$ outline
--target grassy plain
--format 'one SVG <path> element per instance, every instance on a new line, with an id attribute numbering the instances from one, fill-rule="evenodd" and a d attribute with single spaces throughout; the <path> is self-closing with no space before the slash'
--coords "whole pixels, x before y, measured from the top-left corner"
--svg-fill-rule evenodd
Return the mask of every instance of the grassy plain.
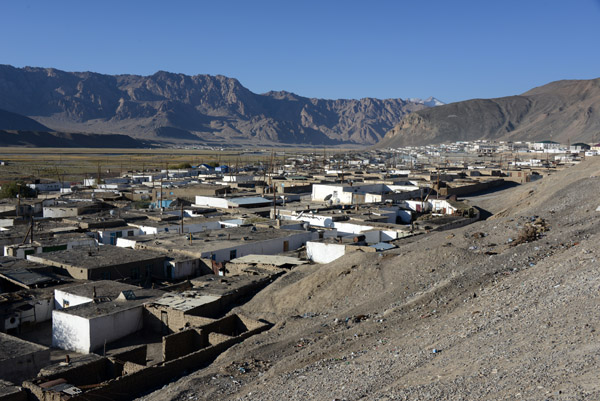
<path id="1" fill-rule="evenodd" d="M 0 167 L 0 181 L 18 180 L 29 181 L 36 178 L 44 178 L 65 181 L 79 181 L 87 177 L 110 177 L 117 176 L 128 171 L 149 171 L 170 168 L 182 163 L 189 163 L 193 165 L 215 162 L 232 166 L 260 162 L 268 164 L 271 158 L 271 152 L 274 151 L 276 163 L 280 163 L 287 157 L 298 154 L 316 153 L 321 157 L 325 151 L 317 149 L 296 149 L 284 148 L 280 149 L 244 150 L 235 149 L 215 150 L 181 149 L 166 148 L 152 149 L 114 149 L 82 148 L 29 148 L 8 147 L 0 149 L 0 159 L 8 164 Z M 331 150 L 327 149 L 326 154 L 346 152 L 342 149 Z"/>

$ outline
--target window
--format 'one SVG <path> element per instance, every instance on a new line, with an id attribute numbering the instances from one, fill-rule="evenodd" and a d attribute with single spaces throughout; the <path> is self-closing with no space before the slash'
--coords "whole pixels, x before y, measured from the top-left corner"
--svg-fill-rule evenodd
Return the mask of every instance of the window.
<path id="1" fill-rule="evenodd" d="M 103 280 L 110 280 L 111 278 L 111 272 L 109 271 L 106 271 L 102 272 L 101 276 Z"/>
<path id="2" fill-rule="evenodd" d="M 131 271 L 131 277 L 134 279 L 139 279 L 140 277 L 140 270 L 139 266 L 135 266 L 137 267 L 133 267 Z"/>
<path id="3" fill-rule="evenodd" d="M 134 235 L 134 231 L 133 230 L 129 230 L 131 231 L 128 231 L 127 236 L 133 236 Z"/>
<path id="4" fill-rule="evenodd" d="M 65 308 L 69 307 L 70 304 L 68 300 L 63 300 L 63 308 Z"/>
<path id="5" fill-rule="evenodd" d="M 236 258 L 237 256 L 237 250 L 231 250 L 230 253 L 230 257 L 229 259 L 231 260 Z"/>

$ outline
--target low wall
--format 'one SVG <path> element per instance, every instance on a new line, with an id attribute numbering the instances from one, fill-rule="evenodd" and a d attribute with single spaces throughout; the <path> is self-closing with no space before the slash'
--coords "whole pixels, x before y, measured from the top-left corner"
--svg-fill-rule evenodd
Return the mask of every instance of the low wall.
<path id="1" fill-rule="evenodd" d="M 461 227 L 471 224 L 474 222 L 479 220 L 479 215 L 477 212 L 477 216 L 472 218 L 462 218 L 450 223 L 445 224 L 437 227 L 431 230 L 432 231 L 444 231 Z"/>
<path id="2" fill-rule="evenodd" d="M 147 356 L 147 345 L 143 344 L 145 345 L 133 346 L 123 351 L 116 353 L 108 355 L 116 360 L 126 362 L 131 362 L 140 365 L 145 365 Z"/>
<path id="3" fill-rule="evenodd" d="M 208 341 L 204 339 L 201 330 L 193 329 L 189 329 L 163 337 L 162 341 L 163 353 L 163 361 L 170 361 L 192 353 L 208 345 Z"/>
<path id="4" fill-rule="evenodd" d="M 191 372 L 209 365 L 223 352 L 234 345 L 241 342 L 250 337 L 270 328 L 270 324 L 239 317 L 232 315 L 238 318 L 237 324 L 235 319 L 227 320 L 225 325 L 241 324 L 251 329 L 237 336 L 169 361 L 152 366 L 143 368 L 132 363 L 125 363 L 123 370 L 124 375 L 104 382 L 96 381 L 88 386 L 84 386 L 82 393 L 69 398 L 70 401 L 86 401 L 93 400 L 104 401 L 108 399 L 113 400 L 128 400 L 139 394 L 146 393 L 155 389 L 187 372 Z M 43 391 L 40 385 L 41 381 L 39 379 L 29 382 L 24 382 L 23 386 L 31 391 L 34 399 L 45 401 L 61 401 L 61 393 L 50 391 Z M 82 376 L 93 372 L 88 368 L 86 372 L 77 373 L 79 379 L 70 376 L 67 382 L 76 386 L 84 380 Z M 110 370 L 110 361 L 106 358 L 101 358 L 98 363 L 104 363 L 105 371 Z M 183 331 L 172 336 L 172 340 L 181 340 Z M 182 336 L 194 336 L 188 333 Z"/>
<path id="5" fill-rule="evenodd" d="M 475 183 L 468 185 L 453 187 L 444 187 L 439 189 L 439 195 L 449 196 L 453 195 L 462 196 L 474 193 L 483 191 L 505 184 L 505 181 L 502 179 L 498 179 L 485 182 Z"/>

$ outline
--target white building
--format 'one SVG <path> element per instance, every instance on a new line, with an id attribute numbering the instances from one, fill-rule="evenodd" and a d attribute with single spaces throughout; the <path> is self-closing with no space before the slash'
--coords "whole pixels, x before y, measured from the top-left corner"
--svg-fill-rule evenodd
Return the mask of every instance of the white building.
<path id="1" fill-rule="evenodd" d="M 374 184 L 360 185 L 328 184 L 313 184 L 312 189 L 311 200 L 315 202 L 325 202 L 344 205 L 382 202 L 386 196 L 391 194 L 404 196 L 393 196 L 396 198 L 407 197 L 405 198 L 418 197 L 421 193 L 421 188 L 410 181 L 401 185 Z"/>
<path id="2" fill-rule="evenodd" d="M 251 197 L 220 198 L 209 196 L 196 196 L 194 206 L 199 207 L 211 207 L 224 209 L 237 208 L 241 207 L 248 208 L 261 207 L 270 206 L 273 202 L 272 200 L 257 196 Z"/>
<path id="3" fill-rule="evenodd" d="M 541 141 L 535 142 L 531 145 L 531 149 L 535 150 L 535 151 L 547 153 L 552 153 L 559 150 L 561 146 L 560 143 L 559 143 L 552 141 L 547 140 L 545 141 Z"/>
<path id="4" fill-rule="evenodd" d="M 156 299 L 164 293 L 160 291 L 135 288 L 135 290 L 127 290 L 121 293 L 114 299 L 110 297 L 104 299 L 96 297 L 96 301 L 80 304 L 75 306 L 53 311 L 52 318 L 52 346 L 59 348 L 84 353 L 89 353 L 101 348 L 105 344 L 118 340 L 141 329 L 143 325 L 143 304 Z"/>

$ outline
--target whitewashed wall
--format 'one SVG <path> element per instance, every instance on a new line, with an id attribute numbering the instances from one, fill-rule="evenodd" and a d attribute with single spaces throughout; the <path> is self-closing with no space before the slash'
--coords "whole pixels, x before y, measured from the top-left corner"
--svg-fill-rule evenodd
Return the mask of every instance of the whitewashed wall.
<path id="1" fill-rule="evenodd" d="M 85 318 L 68 314 L 58 310 L 54 310 L 52 314 L 52 346 L 57 348 L 85 353 L 89 353 L 90 345 L 90 328 L 89 321 Z"/>
<path id="2" fill-rule="evenodd" d="M 228 202 L 226 198 L 219 198 L 207 196 L 196 196 L 195 200 L 195 204 L 198 206 L 214 207 L 219 208 L 229 208 Z"/>
<path id="3" fill-rule="evenodd" d="M 60 310 L 64 308 L 65 301 L 68 302 L 68 307 L 71 307 L 93 301 L 92 292 L 90 292 L 89 297 L 82 296 L 69 293 L 68 290 L 64 290 L 54 289 L 54 307 L 56 310 Z"/>
<path id="4" fill-rule="evenodd" d="M 341 257 L 345 254 L 345 245 L 339 244 L 331 244 L 319 242 L 307 242 L 306 246 L 307 256 L 311 261 L 318 263 L 324 264 L 329 263 Z"/>
<path id="5" fill-rule="evenodd" d="M 108 343 L 115 341 L 139 330 L 143 327 L 142 311 L 143 307 L 141 305 L 134 308 L 124 310 L 108 315 L 100 316 L 89 321 L 89 343 L 89 347 L 87 352 L 91 352 L 103 346 L 105 342 Z"/>

